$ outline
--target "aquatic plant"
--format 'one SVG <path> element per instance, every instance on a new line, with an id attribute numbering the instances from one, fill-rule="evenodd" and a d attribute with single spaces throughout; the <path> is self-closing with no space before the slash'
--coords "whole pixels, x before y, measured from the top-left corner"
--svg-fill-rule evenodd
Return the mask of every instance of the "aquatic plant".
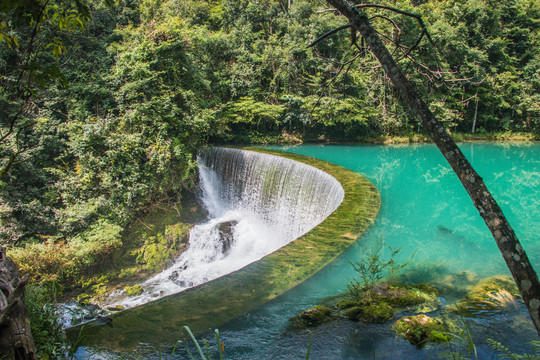
<path id="1" fill-rule="evenodd" d="M 492 339 L 486 339 L 487 343 L 494 349 L 496 353 L 500 353 L 500 357 L 502 358 L 516 360 L 536 360 L 540 358 L 540 341 L 532 341 L 531 344 L 533 348 L 531 353 L 519 354 L 511 352 L 509 349 L 499 342 Z"/>
<path id="2" fill-rule="evenodd" d="M 374 246 L 370 247 L 360 261 L 350 262 L 358 276 L 352 280 L 347 286 L 349 294 L 353 299 L 359 300 L 365 291 L 372 288 L 376 283 L 380 281 L 387 275 L 387 280 L 390 281 L 403 269 L 412 262 L 417 250 L 414 251 L 409 260 L 403 263 L 399 263 L 396 259 L 397 255 L 401 252 L 401 248 L 392 248 L 389 244 L 390 255 L 387 261 L 383 256 L 383 251 L 385 243 L 383 239 L 379 239 Z"/>
<path id="3" fill-rule="evenodd" d="M 199 355 L 201 360 L 211 360 L 212 358 L 208 342 L 204 342 L 205 352 L 201 347 L 192 332 L 189 326 L 182 326 L 195 346 Z M 219 330 L 215 328 L 214 332 L 218 350 L 219 359 L 223 360 L 224 344 L 220 341 Z M 190 350 L 186 343 L 180 340 L 175 344 L 171 355 L 174 355 L 178 345 L 182 344 L 189 356 L 191 360 L 196 360 L 196 358 Z"/>

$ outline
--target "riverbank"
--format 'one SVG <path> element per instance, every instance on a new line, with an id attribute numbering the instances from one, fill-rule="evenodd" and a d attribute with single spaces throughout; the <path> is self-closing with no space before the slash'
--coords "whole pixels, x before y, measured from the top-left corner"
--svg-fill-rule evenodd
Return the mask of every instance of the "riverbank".
<path id="1" fill-rule="evenodd" d="M 240 144 L 245 145 L 247 140 L 253 145 L 289 145 L 310 144 L 314 143 L 323 144 L 335 143 L 340 144 L 385 144 L 389 145 L 396 144 L 429 143 L 433 141 L 429 137 L 421 133 L 416 133 L 412 132 L 407 134 L 393 135 L 380 135 L 374 136 L 368 135 L 351 138 L 331 137 L 322 135 L 315 138 L 297 133 L 289 133 L 284 130 L 281 134 L 260 136 L 255 135 L 247 139 L 244 137 L 225 143 L 225 145 L 233 145 Z M 470 142 L 474 141 L 483 142 L 529 142 L 540 141 L 540 135 L 535 133 L 504 131 L 506 132 L 493 132 L 479 131 L 475 133 L 450 133 L 455 142 Z"/>
<path id="2" fill-rule="evenodd" d="M 80 287 L 65 294 L 63 300 L 76 298 L 81 303 L 95 302 L 99 303 L 114 291 L 126 290 L 132 292 L 137 290 L 132 287 L 166 268 L 187 249 L 189 241 L 189 231 L 195 225 L 204 221 L 206 217 L 206 212 L 198 199 L 193 193 L 183 195 L 182 203 L 171 204 L 161 203 L 153 205 L 143 216 L 135 218 L 131 224 L 125 231 L 123 238 L 123 246 L 111 254 L 109 262 L 91 276 L 81 278 Z"/>
<path id="3" fill-rule="evenodd" d="M 83 304 L 98 303 L 113 291 L 123 289 L 139 282 L 165 268 L 184 251 L 188 242 L 189 228 L 205 220 L 205 211 L 193 192 L 183 195 L 182 203 L 154 203 L 145 212 L 134 217 L 130 225 L 123 230 L 118 244 L 108 252 L 104 252 L 97 260 L 90 263 L 83 263 L 84 254 L 77 254 L 77 250 L 60 243 L 52 241 L 12 249 L 10 256 L 17 262 L 21 272 L 29 274 L 33 280 L 31 284 L 47 288 L 52 292 L 56 301 L 63 302 L 75 299 Z"/>

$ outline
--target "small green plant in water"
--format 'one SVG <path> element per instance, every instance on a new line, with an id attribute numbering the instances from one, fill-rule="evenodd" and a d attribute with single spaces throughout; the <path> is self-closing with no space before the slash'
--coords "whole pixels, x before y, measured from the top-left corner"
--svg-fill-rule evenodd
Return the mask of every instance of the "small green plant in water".
<path id="1" fill-rule="evenodd" d="M 196 347 L 198 353 L 200 357 L 200 360 L 213 360 L 212 356 L 209 342 L 205 339 L 203 341 L 203 349 L 201 347 L 188 326 L 184 326 L 183 328 L 188 334 L 191 340 Z M 224 360 L 223 351 L 224 353 L 224 344 L 220 341 L 219 330 L 215 328 L 215 336 L 218 347 L 219 360 Z M 181 344 L 183 345 L 191 360 L 198 360 L 189 349 L 186 343 L 180 340 L 179 339 L 173 349 L 172 354 L 173 356 L 178 345 Z M 306 360 L 309 360 L 310 353 L 312 341 L 312 335 L 310 332 L 310 337 L 307 349 Z M 161 359 L 161 352 L 158 357 Z"/>
<path id="2" fill-rule="evenodd" d="M 403 263 L 399 263 L 396 258 L 401 251 L 401 248 L 392 248 L 389 244 L 390 258 L 387 260 L 383 255 L 383 251 L 385 247 L 385 242 L 381 239 L 372 247 L 370 247 L 360 261 L 350 262 L 357 274 L 356 278 L 352 280 L 348 286 L 348 291 L 351 297 L 355 299 L 360 300 L 365 291 L 371 288 L 380 281 L 387 275 L 387 280 L 390 281 L 403 269 L 412 262 L 417 250 L 414 251 L 409 260 Z"/>
<path id="3" fill-rule="evenodd" d="M 210 346 L 207 340 L 203 340 L 203 346 L 205 350 L 203 350 L 194 336 L 191 330 L 187 325 L 182 328 L 186 331 L 196 348 L 201 360 L 212 360 L 212 356 Z M 215 338 L 217 343 L 219 358 L 219 360 L 223 360 L 224 344 L 220 341 L 219 330 L 215 328 Z M 188 355 L 190 359 L 195 360 L 197 359 L 190 350 L 186 343 L 180 340 L 179 340 L 173 348 L 172 354 L 173 356 L 178 345 L 182 344 Z"/>
<path id="4" fill-rule="evenodd" d="M 510 351 L 509 349 L 499 342 L 491 339 L 486 339 L 486 341 L 489 345 L 491 347 L 497 352 L 495 353 L 500 353 L 500 357 L 505 359 L 520 360 L 536 360 L 540 359 L 540 341 L 531 341 L 531 344 L 533 347 L 532 353 L 524 354 L 517 354 Z"/>

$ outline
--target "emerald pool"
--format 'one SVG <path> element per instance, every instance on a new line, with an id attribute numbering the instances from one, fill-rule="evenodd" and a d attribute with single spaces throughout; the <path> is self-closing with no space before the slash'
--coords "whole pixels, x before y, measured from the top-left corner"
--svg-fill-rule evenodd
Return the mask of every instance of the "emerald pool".
<path id="1" fill-rule="evenodd" d="M 220 326 L 221 339 L 224 343 L 225 359 L 305 359 L 310 336 L 312 340 L 310 359 L 429 359 L 452 350 L 447 347 L 426 347 L 418 349 L 403 340 L 396 339 L 391 329 L 392 320 L 387 324 L 368 324 L 339 320 L 306 331 L 290 330 L 288 320 L 297 313 L 345 290 L 349 281 L 355 274 L 349 262 L 360 260 L 365 250 L 381 239 L 394 248 L 401 247 L 400 255 L 404 261 L 416 251 L 413 261 L 407 270 L 416 268 L 427 269 L 424 273 L 429 277 L 431 271 L 455 272 L 469 270 L 481 276 L 509 273 L 488 230 L 456 177 L 434 144 L 395 146 L 371 145 L 309 145 L 269 147 L 275 149 L 310 156 L 337 164 L 362 174 L 376 185 L 381 195 L 381 207 L 376 221 L 361 238 L 332 263 L 298 286 L 262 306 Z M 484 180 L 511 223 L 537 271 L 540 264 L 540 144 L 464 143 L 459 146 Z M 516 352 L 530 350 L 529 341 L 538 339 L 524 309 L 520 307 L 515 314 L 496 313 L 480 319 L 466 318 L 472 331 L 480 360 L 494 358 L 494 349 L 486 344 L 486 339 L 495 339 Z M 80 358 L 126 358 L 126 354 L 105 354 L 98 349 L 82 348 L 76 355 Z M 158 351 L 141 344 L 139 350 L 148 355 L 153 353 L 159 359 Z M 180 348 L 172 358 L 187 358 L 187 354 Z M 170 358 L 170 348 L 161 349 L 163 358 Z M 213 348 L 213 333 L 203 334 Z M 443 305 L 453 299 L 441 299 Z"/>
<path id="2" fill-rule="evenodd" d="M 314 157 L 340 165 L 362 174 L 375 184 L 381 195 L 381 207 L 375 223 L 358 241 L 333 263 L 300 285 L 257 310 L 232 321 L 220 328 L 225 342 L 226 354 L 232 359 L 305 359 L 310 334 L 287 330 L 287 319 L 299 312 L 346 289 L 347 283 L 355 275 L 349 262 L 359 260 L 367 247 L 381 239 L 393 247 L 400 247 L 403 260 L 408 259 L 417 248 L 411 267 L 444 267 L 450 272 L 469 270 L 483 276 L 509 272 L 490 233 L 459 181 L 436 147 L 431 144 L 389 146 L 381 145 L 303 145 L 290 147 L 282 146 L 272 148 Z M 484 180 L 511 223 L 537 271 L 540 265 L 540 143 L 511 144 L 510 143 L 460 143 L 461 149 Z M 389 324 L 383 325 L 352 324 L 344 321 L 312 329 L 311 359 L 429 359 L 449 351 L 449 347 L 417 349 L 406 342 L 395 338 Z M 528 350 L 528 342 L 538 338 L 522 308 L 521 315 L 513 317 L 498 313 L 492 321 L 467 319 L 472 330 L 476 332 L 475 341 L 480 359 L 491 359 L 494 351 L 484 342 L 487 337 L 499 341 L 517 352 Z"/>

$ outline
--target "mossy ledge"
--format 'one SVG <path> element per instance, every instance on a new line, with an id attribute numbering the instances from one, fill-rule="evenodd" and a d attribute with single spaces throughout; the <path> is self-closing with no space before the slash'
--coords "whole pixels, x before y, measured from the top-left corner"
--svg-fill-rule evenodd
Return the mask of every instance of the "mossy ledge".
<path id="1" fill-rule="evenodd" d="M 317 159 L 300 155 L 258 148 L 242 148 L 246 150 L 281 156 L 313 166 L 331 175 L 340 182 L 345 192 L 343 201 L 336 210 L 321 223 L 307 233 L 271 254 L 237 271 L 175 295 L 168 296 L 135 308 L 111 314 L 113 326 L 85 326 L 83 330 L 84 337 L 79 345 L 93 345 L 118 350 L 133 349 L 139 342 L 158 344 L 172 344 L 179 340 L 181 325 L 188 325 L 197 334 L 216 327 L 274 298 L 302 282 L 331 262 L 348 247 L 371 225 L 379 210 L 380 198 L 378 191 L 371 182 L 359 174 L 339 166 Z M 81 329 L 76 327 L 69 330 L 70 336 L 78 337 Z"/>

